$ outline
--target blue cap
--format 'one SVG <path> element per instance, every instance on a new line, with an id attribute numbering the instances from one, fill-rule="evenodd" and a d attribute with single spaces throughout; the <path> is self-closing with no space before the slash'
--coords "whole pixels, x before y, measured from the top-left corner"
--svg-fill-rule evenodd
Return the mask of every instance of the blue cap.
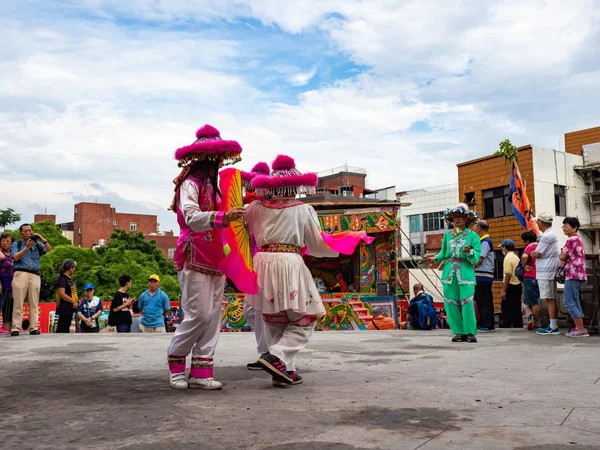
<path id="1" fill-rule="evenodd" d="M 93 283 L 89 282 L 87 283 L 85 283 L 84 287 L 84 291 L 90 289 L 94 289 L 95 287 Z"/>
<path id="2" fill-rule="evenodd" d="M 506 246 L 507 247 L 515 247 L 515 244 L 513 240 L 509 239 L 504 239 L 499 246 L 500 247 Z"/>

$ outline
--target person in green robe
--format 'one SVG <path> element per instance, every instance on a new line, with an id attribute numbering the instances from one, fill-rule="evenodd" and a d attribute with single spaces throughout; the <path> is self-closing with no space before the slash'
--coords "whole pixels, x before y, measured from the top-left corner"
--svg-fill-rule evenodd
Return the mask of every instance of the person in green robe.
<path id="1" fill-rule="evenodd" d="M 467 205 L 461 203 L 457 207 L 449 209 L 445 212 L 445 219 L 452 228 L 445 233 L 442 243 L 441 251 L 434 256 L 427 259 L 430 264 L 443 264 L 441 280 L 443 284 L 444 303 L 448 322 L 454 336 L 451 342 L 476 342 L 477 327 L 475 309 L 473 302 L 476 282 L 474 266 L 479 260 L 481 249 L 480 237 L 469 228 L 478 220 L 477 213 L 469 209 Z"/>

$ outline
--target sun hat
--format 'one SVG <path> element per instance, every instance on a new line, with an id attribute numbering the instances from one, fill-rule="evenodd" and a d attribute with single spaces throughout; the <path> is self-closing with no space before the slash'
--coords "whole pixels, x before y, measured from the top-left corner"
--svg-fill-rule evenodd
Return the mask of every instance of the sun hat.
<path id="1" fill-rule="evenodd" d="M 207 124 L 198 129 L 196 133 L 196 141 L 189 145 L 177 149 L 175 153 L 175 159 L 177 159 L 180 167 L 186 166 L 194 162 L 208 159 L 214 161 L 222 161 L 224 165 L 230 165 L 240 161 L 242 149 L 238 142 L 231 140 L 222 140 L 219 130 L 212 126 Z"/>
<path id="2" fill-rule="evenodd" d="M 291 198 L 301 195 L 314 195 L 316 191 L 316 187 L 318 179 L 317 175 L 313 173 L 302 173 L 296 169 L 295 161 L 292 157 L 285 155 L 278 155 L 272 164 L 272 170 L 270 175 L 257 175 L 251 180 L 251 185 L 255 190 L 257 195 L 264 198 L 280 197 Z"/>

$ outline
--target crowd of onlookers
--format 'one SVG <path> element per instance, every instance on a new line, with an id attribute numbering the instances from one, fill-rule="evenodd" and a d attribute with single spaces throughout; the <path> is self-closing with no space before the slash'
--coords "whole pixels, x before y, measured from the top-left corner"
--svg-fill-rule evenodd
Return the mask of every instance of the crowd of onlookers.
<path id="1" fill-rule="evenodd" d="M 540 302 L 545 301 L 548 308 L 549 326 L 537 330 L 537 334 L 544 335 L 559 334 L 558 321 L 557 283 L 564 283 L 563 303 L 575 326 L 567 333 L 568 337 L 589 337 L 583 322 L 584 316 L 581 305 L 581 286 L 586 279 L 585 248 L 578 234 L 580 223 L 576 217 L 565 217 L 561 228 L 568 239 L 561 250 L 553 226 L 553 216 L 541 213 L 536 220 L 541 233 L 539 237 L 531 230 L 521 234 L 525 248 L 520 258 L 515 254 L 515 241 L 504 239 L 499 245 L 504 255 L 501 300 L 501 326 L 508 328 L 526 327 L 531 331 L 539 324 Z M 19 227 L 21 239 L 15 241 L 10 233 L 0 235 L 0 301 L 3 323 L 0 333 L 16 336 L 25 331 L 38 336 L 38 308 L 40 288 L 40 257 L 51 250 L 51 246 L 43 236 L 34 233 L 31 225 L 24 224 Z M 160 288 L 160 277 L 154 274 L 148 278 L 148 289 L 141 294 L 139 299 L 128 294 L 132 281 L 131 276 L 123 275 L 119 278 L 120 289 L 113 295 L 108 316 L 108 326 L 120 333 L 135 332 L 158 332 L 173 331 L 176 313 L 171 309 L 168 297 Z M 56 333 L 69 333 L 75 317 L 76 330 L 85 333 L 100 332 L 99 318 L 103 311 L 102 300 L 95 295 L 95 285 L 90 282 L 85 282 L 81 298 L 72 278 L 77 266 L 75 260 L 67 259 L 62 263 L 56 286 Z M 488 232 L 489 224 L 484 220 L 480 220 L 473 226 L 481 241 L 481 256 L 475 268 L 476 277 L 475 302 L 477 310 L 479 332 L 495 331 L 494 303 L 492 289 L 495 268 L 494 247 Z M 433 300 L 425 293 L 422 285 L 417 283 L 405 327 L 411 327 L 411 311 L 413 328 L 435 328 L 434 318 L 419 327 L 417 320 L 417 301 L 433 307 Z M 374 308 L 372 312 L 373 319 L 369 329 L 389 329 L 396 327 L 381 308 Z M 25 298 L 29 301 L 30 311 L 29 320 L 24 328 L 23 314 Z"/>
<path id="2" fill-rule="evenodd" d="M 10 334 L 16 336 L 25 331 L 32 335 L 39 335 L 38 322 L 38 308 L 41 283 L 40 274 L 40 257 L 51 250 L 51 246 L 43 236 L 34 233 L 30 224 L 22 224 L 19 229 L 22 239 L 15 241 L 10 233 L 0 235 L 0 303 L 2 307 L 3 326 L 0 330 L 0 334 Z M 120 333 L 136 331 L 147 333 L 157 333 L 171 331 L 176 321 L 167 295 L 160 288 L 160 277 L 153 273 L 148 279 L 148 288 L 138 298 L 129 296 L 128 291 L 133 280 L 127 275 L 122 275 L 119 279 L 120 289 L 113 295 L 108 316 L 108 326 Z M 99 317 L 104 313 L 101 299 L 96 296 L 94 283 L 86 282 L 83 286 L 83 295 L 79 296 L 73 277 L 77 264 L 73 259 L 66 259 L 59 268 L 60 273 L 56 282 L 56 294 L 55 333 L 67 333 L 71 331 L 74 318 L 76 331 L 83 333 L 95 333 L 100 331 Z M 23 321 L 24 299 L 28 300 L 30 310 L 28 322 Z"/>
<path id="3" fill-rule="evenodd" d="M 521 236 L 526 248 L 520 258 L 515 252 L 515 243 L 510 239 L 504 239 L 499 246 L 504 254 L 503 271 L 503 282 L 501 296 L 501 326 L 508 328 L 519 328 L 525 326 L 531 331 L 539 324 L 540 302 L 545 301 L 548 308 L 549 326 L 537 330 L 537 334 L 542 335 L 559 334 L 558 321 L 557 283 L 564 283 L 563 304 L 574 324 L 567 334 L 568 337 L 585 337 L 590 336 L 583 323 L 584 316 L 581 305 L 581 285 L 587 280 L 584 244 L 578 234 L 580 223 L 576 217 L 567 217 L 563 220 L 562 229 L 567 238 L 565 245 L 561 249 L 553 227 L 553 217 L 544 213 L 537 216 L 537 224 L 541 233 L 539 238 L 531 231 L 525 231 Z M 494 266 L 493 257 L 493 246 L 488 234 L 489 225 L 482 220 L 475 225 L 475 231 L 479 234 L 482 244 L 481 259 L 476 267 L 477 283 L 475 298 L 480 317 L 480 332 L 494 331 L 494 311 L 491 290 Z M 526 313 L 525 325 L 523 320 L 523 308 Z"/>

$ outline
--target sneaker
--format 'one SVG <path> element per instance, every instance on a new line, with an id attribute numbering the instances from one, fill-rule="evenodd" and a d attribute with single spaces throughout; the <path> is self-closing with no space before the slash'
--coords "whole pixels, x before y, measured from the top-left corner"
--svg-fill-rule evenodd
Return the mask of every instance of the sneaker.
<path id="1" fill-rule="evenodd" d="M 278 358 L 268 352 L 260 356 L 257 362 L 260 364 L 261 368 L 269 373 L 274 376 L 279 376 L 281 379 L 289 384 L 293 383 L 293 380 L 284 363 Z"/>
<path id="2" fill-rule="evenodd" d="M 537 333 L 539 335 L 560 335 L 560 332 L 558 328 L 556 328 L 554 329 L 549 326 L 546 328 L 537 330 L 536 334 Z"/>
<path id="3" fill-rule="evenodd" d="M 470 334 L 466 336 L 466 340 L 467 342 L 476 343 L 477 341 L 476 336 L 472 334 Z"/>
<path id="4" fill-rule="evenodd" d="M 9 334 L 10 334 L 10 332 L 6 330 L 5 329 L 0 327 L 0 335 Z"/>
<path id="5" fill-rule="evenodd" d="M 273 386 L 278 387 L 283 387 L 291 385 L 295 385 L 302 384 L 303 380 L 301 376 L 297 374 L 298 373 L 294 371 L 288 372 L 293 380 L 293 382 L 292 383 L 288 383 L 282 379 L 278 376 L 274 376 L 272 382 Z"/>
<path id="6" fill-rule="evenodd" d="M 262 370 L 262 366 L 257 362 L 253 362 L 255 363 L 248 363 L 247 365 L 247 369 L 250 370 Z"/>
<path id="7" fill-rule="evenodd" d="M 19 336 L 20 332 L 18 331 L 12 331 L 11 334 L 11 336 Z"/>
<path id="8" fill-rule="evenodd" d="M 185 373 L 171 373 L 170 376 L 170 384 L 171 388 L 176 389 L 186 389 L 188 388 L 188 384 Z"/>
<path id="9" fill-rule="evenodd" d="M 37 330 L 33 330 L 28 333 L 31 335 L 39 335 L 41 334 L 40 331 L 36 329 Z"/>
<path id="10" fill-rule="evenodd" d="M 194 389 L 217 390 L 222 388 L 222 383 L 217 381 L 213 378 L 191 378 L 190 376 L 188 383 L 188 387 Z"/>
<path id="11" fill-rule="evenodd" d="M 461 342 L 467 340 L 462 336 L 464 335 L 457 334 L 452 338 L 452 342 Z"/>
<path id="12" fill-rule="evenodd" d="M 531 331 L 532 330 L 535 328 L 535 315 L 530 313 L 527 324 L 527 329 Z"/>
<path id="13" fill-rule="evenodd" d="M 587 329 L 572 328 L 570 331 L 566 333 L 566 336 L 572 338 L 589 337 L 589 333 L 588 333 Z"/>
<path id="14" fill-rule="evenodd" d="M 490 328 L 480 327 L 479 329 L 478 327 L 478 332 L 483 333 L 491 332 L 495 332 L 497 330 L 494 328 Z"/>

